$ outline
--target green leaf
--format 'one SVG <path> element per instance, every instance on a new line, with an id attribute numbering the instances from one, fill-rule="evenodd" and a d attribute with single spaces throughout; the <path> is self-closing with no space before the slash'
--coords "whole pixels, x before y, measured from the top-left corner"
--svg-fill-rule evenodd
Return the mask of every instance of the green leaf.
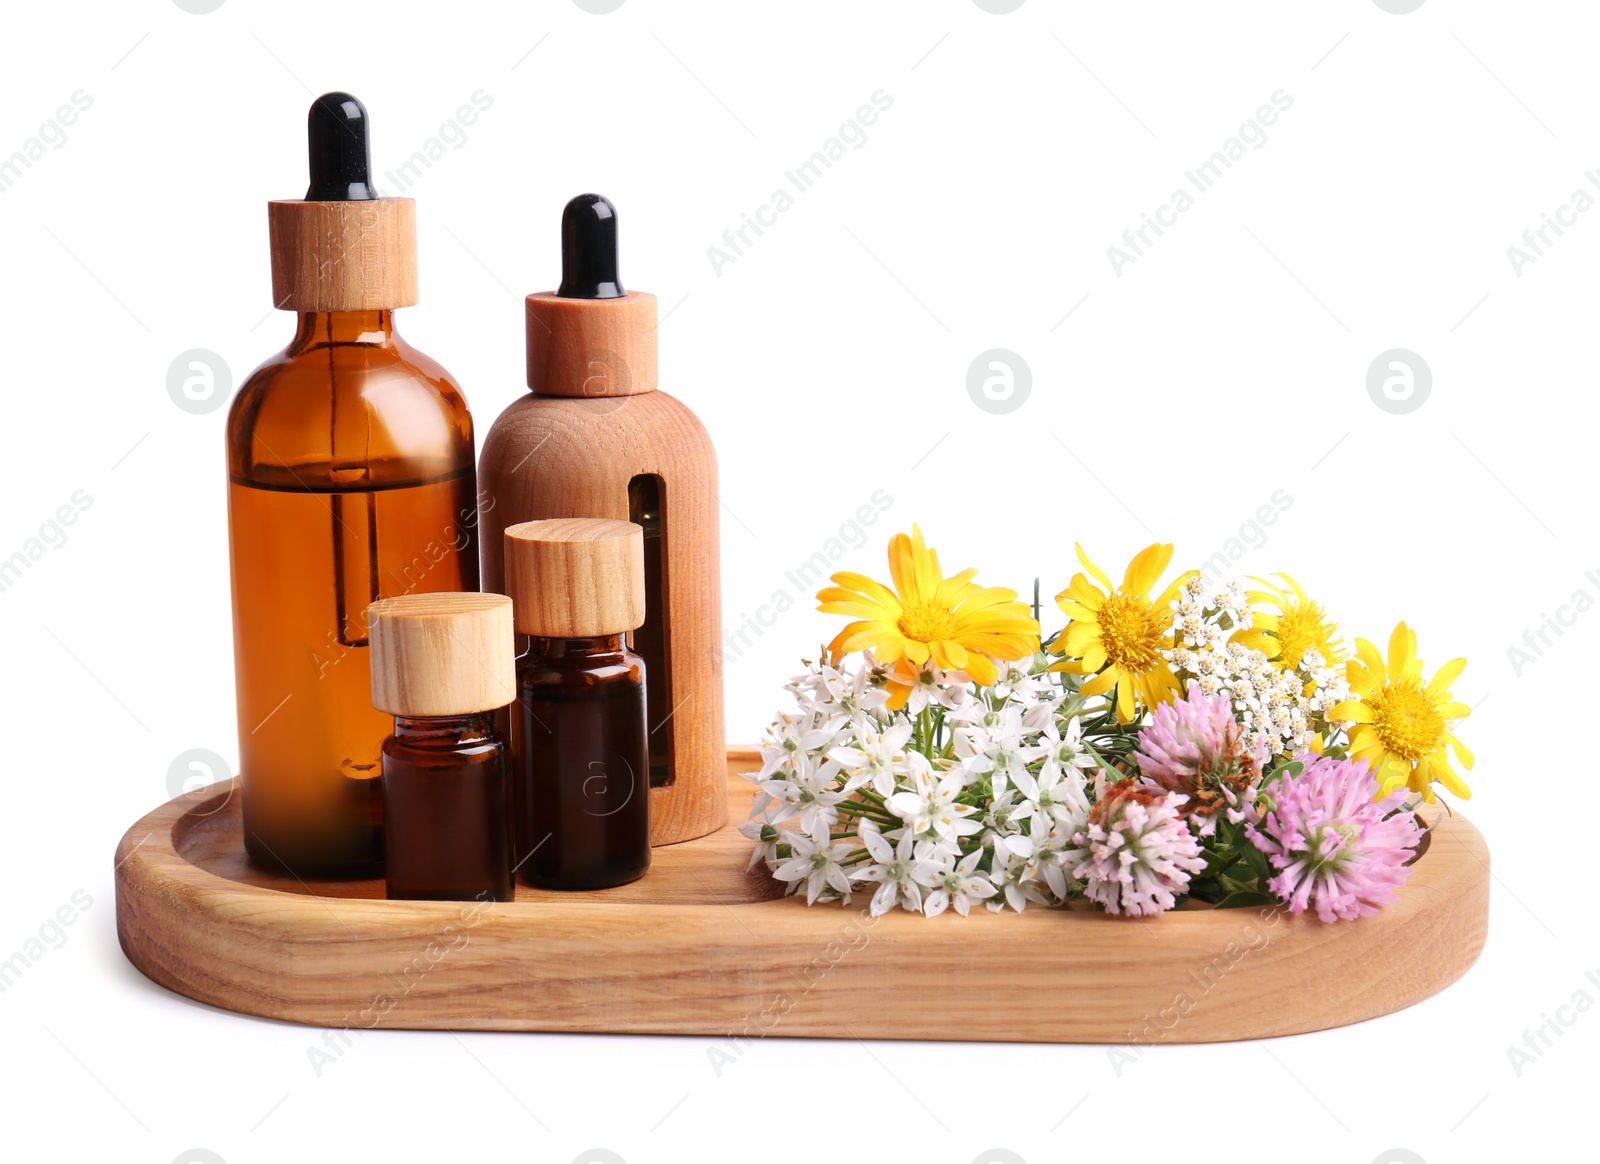
<path id="1" fill-rule="evenodd" d="M 1203 854 L 1206 864 L 1201 876 L 1214 877 L 1222 875 L 1237 862 L 1237 857 L 1233 852 L 1223 849 L 1204 849 Z"/>
<path id="2" fill-rule="evenodd" d="M 1261 882 L 1269 881 L 1274 874 L 1268 857 L 1246 838 L 1241 837 L 1237 843 L 1239 856 Z"/>
<path id="3" fill-rule="evenodd" d="M 1263 786 L 1282 777 L 1297 777 L 1303 772 L 1304 766 L 1303 762 L 1296 760 L 1291 760 L 1274 769 L 1264 782 Z"/>
<path id="4" fill-rule="evenodd" d="M 1215 908 L 1222 909 L 1247 908 L 1278 904 L 1280 899 L 1274 894 L 1255 890 L 1239 890 L 1228 895 L 1215 903 Z"/>

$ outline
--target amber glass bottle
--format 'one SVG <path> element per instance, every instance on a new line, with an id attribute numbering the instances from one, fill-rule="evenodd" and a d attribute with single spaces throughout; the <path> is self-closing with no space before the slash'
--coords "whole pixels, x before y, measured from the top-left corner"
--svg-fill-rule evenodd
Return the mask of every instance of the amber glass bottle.
<path id="1" fill-rule="evenodd" d="M 303 876 L 372 877 L 383 872 L 380 750 L 391 720 L 371 706 L 366 607 L 375 599 L 414 592 L 475 590 L 478 584 L 473 427 L 462 393 L 446 371 L 397 336 L 391 309 L 415 303 L 414 212 L 410 200 L 358 198 L 366 183 L 342 180 L 366 165 L 365 110 L 347 95 L 329 94 L 311 107 L 313 190 L 327 200 L 270 203 L 275 304 L 299 313 L 290 346 L 256 370 L 235 395 L 227 426 L 235 665 L 246 849 L 255 861 Z"/>
<path id="2" fill-rule="evenodd" d="M 510 901 L 514 897 L 508 814 L 507 745 L 494 733 L 490 713 L 437 717 L 395 717 L 393 734 L 384 742 L 382 756 L 388 899 Z"/>
<path id="3" fill-rule="evenodd" d="M 370 609 L 372 699 L 374 706 L 394 715 L 394 730 L 382 746 L 382 766 L 387 896 L 392 899 L 509 901 L 513 899 L 507 748 L 494 729 L 492 712 L 514 699 L 512 603 L 504 595 L 460 594 L 407 595 L 374 603 Z"/>
<path id="4" fill-rule="evenodd" d="M 627 883 L 644 875 L 650 863 L 644 662 L 624 645 L 620 634 L 565 639 L 534 638 L 518 666 L 518 701 L 513 710 L 513 737 L 519 743 L 516 813 L 517 848 L 523 877 L 533 885 L 558 889 L 596 889 Z"/>
<path id="5" fill-rule="evenodd" d="M 640 525 L 600 519 L 554 519 L 517 524 L 504 532 L 507 582 L 515 608 L 516 629 L 533 637 L 517 666 L 517 700 L 512 713 L 513 795 L 517 862 L 522 877 L 533 885 L 555 889 L 599 889 L 631 882 L 646 873 L 650 862 L 650 794 L 644 661 L 624 644 L 622 635 L 643 623 L 645 611 L 644 540 Z"/>

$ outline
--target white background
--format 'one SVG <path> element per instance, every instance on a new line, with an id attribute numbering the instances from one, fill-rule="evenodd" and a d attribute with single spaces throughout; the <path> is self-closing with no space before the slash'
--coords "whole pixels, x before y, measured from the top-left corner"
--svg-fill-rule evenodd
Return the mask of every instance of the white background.
<path id="1" fill-rule="evenodd" d="M 629 1160 L 970 1159 L 999 1146 L 1032 1161 L 1080 1157 L 1371 1161 L 1400 1146 L 1428 1161 L 1497 1160 L 1588 1127 L 1600 1016 L 1591 1010 L 1519 1077 L 1506 1050 L 1581 989 L 1600 1001 L 1593 826 L 1595 615 L 1584 614 L 1534 662 L 1514 667 L 1507 650 L 1581 588 L 1600 598 L 1593 521 L 1594 270 L 1600 262 L 1600 214 L 1584 215 L 1519 275 L 1506 250 L 1585 186 L 1595 150 L 1593 6 L 1432 2 L 1395 16 L 1370 1 L 1092 6 L 1031 0 L 1007 16 L 958 0 L 787 5 L 630 3 L 594 16 L 566 1 L 442 6 L 231 0 L 209 16 L 129 2 L 8 8 L 0 86 L 0 157 L 21 146 L 78 89 L 94 104 L 0 199 L 5 418 L 0 557 L 18 550 L 78 489 L 93 499 L 60 543 L 2 595 L 7 816 L 0 959 L 19 949 L 77 889 L 93 898 L 63 942 L 1 996 L 10 1156 L 161 1162 L 200 1146 L 231 1163 L 364 1157 L 568 1160 L 599 1145 Z M 1412 622 L 1428 667 L 1469 656 L 1456 694 L 1477 709 L 1459 732 L 1479 756 L 1469 813 L 1489 839 L 1496 870 L 1488 947 L 1462 982 L 1411 1010 L 1353 1028 L 1259 1044 L 1162 1048 L 1118 1075 L 1103 1047 L 764 1041 L 718 1077 L 703 1039 L 373 1033 L 316 1076 L 306 1052 L 321 1032 L 212 1011 L 153 987 L 122 959 L 113 931 L 112 850 L 125 827 L 168 797 L 167 768 L 185 749 L 210 748 L 235 763 L 221 410 L 191 416 L 166 395 L 167 366 L 190 347 L 219 352 L 236 384 L 289 337 L 292 317 L 270 311 L 264 202 L 303 193 L 305 106 L 328 88 L 349 88 L 371 108 L 379 173 L 419 148 L 479 89 L 493 105 L 418 183 L 422 301 L 399 326 L 461 381 L 481 431 L 524 389 L 521 295 L 556 283 L 559 209 L 570 194 L 599 189 L 621 208 L 624 282 L 661 296 L 661 383 L 704 418 L 721 455 L 724 618 L 752 613 L 879 488 L 894 504 L 839 565 L 883 576 L 886 536 L 918 520 L 949 569 L 979 565 L 980 580 L 1055 593 L 1070 579 L 1075 538 L 1112 572 L 1158 537 L 1198 564 L 1282 489 L 1293 501 L 1237 570 L 1293 572 L 1350 632 L 1382 642 L 1399 617 Z M 753 741 L 781 698 L 780 683 L 838 624 L 801 601 L 728 666 L 728 736 Z M 715 272 L 706 252 L 880 88 L 894 103 L 853 149 L 735 263 Z M 1280 89 L 1294 104 L 1196 206 L 1119 276 L 1106 252 Z M 1031 366 L 1032 396 L 1008 416 L 981 412 L 965 391 L 968 363 L 998 346 Z M 1400 346 L 1426 359 L 1433 393 L 1407 416 L 1378 409 L 1365 389 L 1373 357 Z M 961 997 L 884 998 L 894 1007 L 961 1020 Z"/>

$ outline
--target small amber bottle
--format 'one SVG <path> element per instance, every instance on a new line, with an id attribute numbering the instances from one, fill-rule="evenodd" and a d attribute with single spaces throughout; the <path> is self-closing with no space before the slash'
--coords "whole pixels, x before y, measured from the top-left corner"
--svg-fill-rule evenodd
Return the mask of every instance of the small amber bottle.
<path id="1" fill-rule="evenodd" d="M 492 712 L 515 698 L 511 600 L 501 595 L 458 593 L 401 596 L 369 605 L 373 706 L 394 716 L 394 733 L 383 742 L 381 757 L 387 892 L 389 899 L 510 901 L 513 897 L 509 812 L 508 748 L 494 729 Z"/>
<path id="2" fill-rule="evenodd" d="M 629 521 L 573 518 L 525 522 L 505 530 L 506 585 L 514 603 L 516 631 L 531 636 L 529 649 L 517 664 L 517 703 L 512 712 L 513 792 L 517 863 L 524 879 L 536 886 L 555 889 L 596 889 L 625 884 L 642 876 L 650 864 L 649 765 L 644 662 L 623 640 L 645 620 L 644 540 L 642 527 Z"/>

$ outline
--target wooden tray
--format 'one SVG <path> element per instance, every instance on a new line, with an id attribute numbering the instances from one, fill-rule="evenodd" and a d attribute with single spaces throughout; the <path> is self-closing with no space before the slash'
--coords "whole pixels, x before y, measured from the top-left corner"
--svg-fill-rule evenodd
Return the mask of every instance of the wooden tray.
<path id="1" fill-rule="evenodd" d="M 701 839 L 654 850 L 652 872 L 634 885 L 579 895 L 518 888 L 515 903 L 483 905 L 386 901 L 381 882 L 298 882 L 247 865 L 234 787 L 218 784 L 171 801 L 134 824 L 117 847 L 115 875 L 119 940 L 130 961 L 153 981 L 197 1000 L 234 1011 L 328 1027 L 560 1031 L 1111 1043 L 1204 1042 L 1286 1035 L 1357 1022 L 1409 1006 L 1443 989 L 1470 968 L 1485 942 L 1489 893 L 1488 847 L 1459 814 L 1441 823 L 1398 900 L 1378 916 L 1334 925 L 1256 910 L 1183 910 L 1141 921 L 1077 909 L 927 918 L 899 911 L 872 920 L 864 893 L 850 905 L 804 906 L 760 870 L 745 872 L 751 845 L 731 826 Z M 731 819 L 746 818 L 752 788 L 734 775 L 760 765 L 752 749 L 731 749 L 728 756 Z M 946 1023 L 951 999 L 959 999 L 960 1023 Z"/>

